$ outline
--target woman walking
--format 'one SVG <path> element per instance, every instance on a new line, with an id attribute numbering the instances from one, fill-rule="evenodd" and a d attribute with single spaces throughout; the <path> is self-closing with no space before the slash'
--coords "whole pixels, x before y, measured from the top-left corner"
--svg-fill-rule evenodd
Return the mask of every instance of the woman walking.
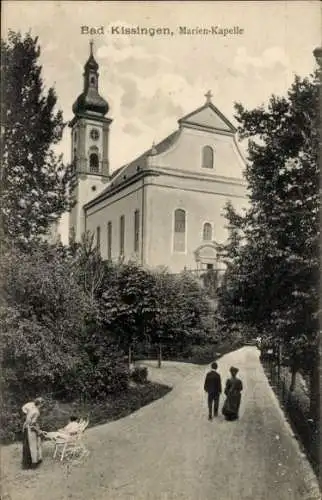
<path id="1" fill-rule="evenodd" d="M 238 369 L 234 367 L 230 368 L 231 377 L 227 380 L 225 390 L 226 399 L 222 409 L 222 412 L 226 419 L 232 421 L 238 419 L 239 414 L 239 410 L 241 399 L 241 393 L 243 389 L 243 385 L 241 380 L 237 377 Z"/>
<path id="2" fill-rule="evenodd" d="M 40 415 L 40 407 L 42 406 L 43 402 L 42 398 L 38 398 L 33 402 L 23 406 L 23 410 L 26 415 L 25 421 L 23 425 L 23 443 L 22 466 L 25 469 L 29 469 L 36 468 L 40 464 L 42 460 L 41 437 L 43 433 L 39 428 L 38 419 Z"/>

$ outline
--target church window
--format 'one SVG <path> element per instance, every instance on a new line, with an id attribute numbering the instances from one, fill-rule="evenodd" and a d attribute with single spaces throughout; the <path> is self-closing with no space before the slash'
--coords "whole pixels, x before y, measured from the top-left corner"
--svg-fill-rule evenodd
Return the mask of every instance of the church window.
<path id="1" fill-rule="evenodd" d="M 90 80 L 91 85 L 95 85 L 95 78 L 93 75 Z"/>
<path id="2" fill-rule="evenodd" d="M 99 161 L 98 154 L 96 153 L 91 153 L 90 156 L 90 171 L 93 173 L 98 173 L 99 171 Z"/>
<path id="3" fill-rule="evenodd" d="M 96 230 L 96 247 L 99 252 L 100 250 L 100 245 L 101 241 L 100 237 L 101 229 L 99 225 Z"/>
<path id="4" fill-rule="evenodd" d="M 185 252 L 186 248 L 186 212 L 182 209 L 176 209 L 174 215 L 174 243 L 173 247 L 175 252 Z"/>
<path id="5" fill-rule="evenodd" d="M 206 241 L 211 241 L 212 239 L 212 228 L 211 224 L 207 222 L 203 226 L 203 240 Z"/>
<path id="6" fill-rule="evenodd" d="M 136 210 L 134 213 L 134 252 L 138 252 L 139 250 L 139 242 L 140 224 L 140 214 L 139 210 Z"/>
<path id="7" fill-rule="evenodd" d="M 214 165 L 213 166 L 214 160 L 214 155 L 212 147 L 208 146 L 205 146 L 202 151 L 202 167 L 204 168 L 208 168 L 212 169 Z"/>
<path id="8" fill-rule="evenodd" d="M 112 256 L 112 223 L 110 220 L 107 225 L 107 256 L 108 260 L 111 260 Z"/>
<path id="9" fill-rule="evenodd" d="M 125 218 L 123 214 L 120 218 L 120 255 L 121 257 L 124 256 L 124 252 L 125 234 Z"/>

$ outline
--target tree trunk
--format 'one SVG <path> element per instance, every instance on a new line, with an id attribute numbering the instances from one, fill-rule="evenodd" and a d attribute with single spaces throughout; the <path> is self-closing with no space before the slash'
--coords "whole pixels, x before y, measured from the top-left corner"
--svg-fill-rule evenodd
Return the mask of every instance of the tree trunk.
<path id="1" fill-rule="evenodd" d="M 295 388 L 296 384 L 296 376 L 297 370 L 294 368 L 292 368 L 291 373 L 291 380 L 290 389 L 289 387 L 290 392 L 293 392 Z"/>
<path id="2" fill-rule="evenodd" d="M 278 344 L 277 361 L 277 368 L 278 366 L 277 375 L 277 382 L 278 388 L 280 384 L 281 372 L 281 367 L 282 351 L 281 344 Z"/>
<path id="3" fill-rule="evenodd" d="M 159 343 L 158 352 L 158 368 L 161 368 L 162 358 L 162 348 L 161 343 Z"/>
<path id="4" fill-rule="evenodd" d="M 310 375 L 310 415 L 313 420 L 318 423 L 319 422 L 320 406 L 320 392 L 319 367 L 317 362 L 315 362 L 312 368 Z"/>
<path id="5" fill-rule="evenodd" d="M 132 350 L 131 345 L 129 345 L 128 352 L 128 364 L 129 368 L 131 367 L 132 357 Z"/>

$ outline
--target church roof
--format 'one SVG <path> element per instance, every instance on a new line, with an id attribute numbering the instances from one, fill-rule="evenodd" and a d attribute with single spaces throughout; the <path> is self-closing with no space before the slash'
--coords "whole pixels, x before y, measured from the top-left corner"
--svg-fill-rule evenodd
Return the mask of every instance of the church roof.
<path id="1" fill-rule="evenodd" d="M 78 97 L 73 105 L 72 109 L 75 115 L 90 112 L 98 113 L 104 116 L 108 112 L 109 108 L 108 102 L 102 97 L 100 95 L 98 91 L 98 84 L 99 74 L 98 72 L 99 66 L 93 55 L 93 40 L 90 43 L 90 54 L 88 59 L 84 66 L 84 88 L 82 93 Z"/>
<path id="2" fill-rule="evenodd" d="M 142 168 L 147 166 L 147 161 L 148 157 L 155 155 L 160 154 L 168 149 L 172 145 L 179 134 L 179 129 L 168 136 L 159 143 L 153 146 L 148 150 L 134 160 L 128 164 L 123 167 L 138 166 Z"/>
<path id="3" fill-rule="evenodd" d="M 110 178 L 110 184 L 89 203 L 100 198 L 120 184 L 126 179 L 136 174 L 148 166 L 148 158 L 156 154 L 159 154 L 167 150 L 175 141 L 180 132 L 179 129 L 168 136 L 159 143 L 153 146 L 135 159 L 131 162 L 124 165 L 113 172 Z M 121 177 L 120 174 L 124 174 Z"/>
<path id="4" fill-rule="evenodd" d="M 106 100 L 99 95 L 98 91 L 94 88 L 89 88 L 81 94 L 80 94 L 73 105 L 72 109 L 74 114 L 93 111 L 100 113 L 104 115 L 108 112 L 109 106 Z"/>
<path id="5" fill-rule="evenodd" d="M 91 52 L 89 57 L 84 67 L 85 71 L 88 70 L 98 71 L 99 67 L 99 66 L 96 60 L 95 59 L 91 48 Z"/>
<path id="6" fill-rule="evenodd" d="M 207 101 L 205 104 L 197 109 L 181 118 L 178 122 L 180 124 L 189 124 L 212 129 L 220 131 L 229 132 L 227 133 L 235 134 L 237 130 L 234 126 L 219 110 L 211 101 Z"/>

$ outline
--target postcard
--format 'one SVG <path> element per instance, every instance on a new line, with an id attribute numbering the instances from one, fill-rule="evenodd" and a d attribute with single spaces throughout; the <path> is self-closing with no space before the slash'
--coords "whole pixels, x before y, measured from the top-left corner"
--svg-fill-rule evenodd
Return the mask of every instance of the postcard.
<path id="1" fill-rule="evenodd" d="M 2 309 L 4 426 L 2 432 L 2 500 L 176 500 L 295 500 L 320 498 L 318 475 L 319 449 L 317 308 L 314 292 L 319 284 L 305 287 L 318 263 L 305 259 L 314 252 L 317 235 L 317 167 L 316 131 L 318 75 L 321 70 L 321 9 L 319 1 L 31 1 L 5 0 L 2 5 L 2 88 L 1 121 L 3 177 L 3 274 L 5 278 Z"/>

